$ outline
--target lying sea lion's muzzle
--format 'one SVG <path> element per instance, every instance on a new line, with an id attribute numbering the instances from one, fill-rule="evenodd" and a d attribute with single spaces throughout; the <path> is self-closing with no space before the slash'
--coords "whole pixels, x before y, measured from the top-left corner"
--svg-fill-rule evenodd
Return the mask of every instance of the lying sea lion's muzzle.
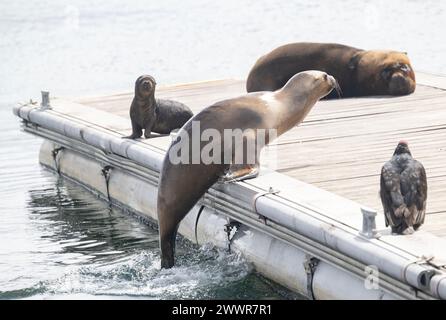
<path id="1" fill-rule="evenodd" d="M 389 81 L 389 94 L 394 95 L 404 95 L 412 93 L 415 89 L 415 81 L 414 81 L 408 76 L 402 72 L 397 72 L 393 73 Z"/>

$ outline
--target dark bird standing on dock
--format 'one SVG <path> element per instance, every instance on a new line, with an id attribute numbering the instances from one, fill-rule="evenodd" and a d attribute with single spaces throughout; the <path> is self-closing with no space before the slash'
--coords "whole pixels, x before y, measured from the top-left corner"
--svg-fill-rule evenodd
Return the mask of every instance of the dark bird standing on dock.
<path id="1" fill-rule="evenodd" d="M 401 140 L 397 146 L 391 159 L 383 165 L 381 172 L 381 185 L 380 194 L 386 221 L 386 226 L 390 225 L 392 229 L 392 233 L 401 234 L 410 234 L 417 230 L 424 222 L 425 217 L 427 193 L 427 182 L 425 170 L 422 164 L 418 161 L 412 158 L 407 142 Z"/>

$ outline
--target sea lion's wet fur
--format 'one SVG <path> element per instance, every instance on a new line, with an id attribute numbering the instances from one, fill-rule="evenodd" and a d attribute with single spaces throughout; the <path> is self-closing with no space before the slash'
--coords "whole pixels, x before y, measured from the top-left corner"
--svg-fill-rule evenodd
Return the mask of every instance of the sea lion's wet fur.
<path id="1" fill-rule="evenodd" d="M 281 88 L 295 73 L 307 70 L 320 70 L 326 72 L 336 78 L 342 91 L 342 97 L 352 97 L 374 95 L 404 95 L 412 93 L 415 89 L 415 75 L 407 54 L 395 51 L 367 51 L 339 44 L 311 43 L 292 43 L 277 48 L 258 59 L 249 74 L 246 87 L 248 92 L 263 91 L 273 91 Z M 333 98 L 337 95 L 333 93 L 326 97 Z"/>
<path id="2" fill-rule="evenodd" d="M 176 101 L 155 98 L 155 91 L 156 83 L 154 78 L 148 75 L 143 75 L 138 78 L 135 83 L 135 95 L 130 108 L 130 115 L 132 126 L 132 135 L 126 138 L 135 139 L 141 137 L 144 129 L 144 135 L 147 139 L 151 136 L 151 132 L 162 134 L 168 134 L 173 130 L 181 128 L 193 115 L 192 111 L 184 104 Z"/>
<path id="3" fill-rule="evenodd" d="M 164 160 L 159 182 L 157 208 L 160 237 L 161 255 L 161 265 L 164 269 L 174 266 L 174 259 L 175 239 L 179 223 L 209 188 L 221 178 L 227 171 L 233 167 L 223 161 L 226 153 L 223 133 L 225 129 L 251 129 L 255 131 L 261 129 L 277 129 L 279 135 L 301 122 L 319 98 L 330 92 L 335 85 L 335 80 L 323 73 L 311 71 L 297 75 L 291 79 L 285 88 L 274 93 L 269 92 L 253 93 L 236 98 L 219 102 L 203 110 L 192 118 L 177 134 L 176 140 L 171 144 Z M 169 159 L 169 151 L 178 144 L 183 143 L 180 136 L 185 133 L 188 137 L 192 136 L 193 121 L 200 121 L 200 135 L 206 129 L 215 129 L 221 134 L 221 164 L 204 164 L 200 156 L 199 164 L 173 164 Z M 235 165 L 242 172 L 257 172 L 248 165 L 244 167 L 250 169 L 243 171 L 243 165 Z M 189 159 L 192 159 L 192 139 L 188 139 Z M 260 150 L 256 150 L 255 161 L 257 165 Z M 206 145 L 209 141 L 201 141 L 200 150 Z M 268 134 L 265 138 L 265 144 L 269 143 L 270 137 Z M 254 140 L 257 135 L 252 135 Z M 244 151 L 244 162 L 246 156 Z"/>

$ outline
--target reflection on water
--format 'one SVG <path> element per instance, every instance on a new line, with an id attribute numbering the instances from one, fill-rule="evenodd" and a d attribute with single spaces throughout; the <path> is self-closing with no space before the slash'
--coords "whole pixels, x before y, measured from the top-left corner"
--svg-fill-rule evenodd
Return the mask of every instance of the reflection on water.
<path id="1" fill-rule="evenodd" d="M 84 194 L 86 191 L 62 179 L 58 179 L 52 188 L 30 191 L 30 199 L 28 206 L 34 220 L 39 222 L 35 226 L 41 234 L 49 233 L 51 242 L 56 244 L 65 253 L 89 259 L 100 260 L 108 255 L 103 253 L 115 254 L 136 247 L 156 248 L 158 244 L 157 232 L 149 229 L 134 219 L 123 219 L 123 213 L 112 209 L 104 202 Z M 61 262 L 66 264 L 71 263 L 67 261 Z"/>

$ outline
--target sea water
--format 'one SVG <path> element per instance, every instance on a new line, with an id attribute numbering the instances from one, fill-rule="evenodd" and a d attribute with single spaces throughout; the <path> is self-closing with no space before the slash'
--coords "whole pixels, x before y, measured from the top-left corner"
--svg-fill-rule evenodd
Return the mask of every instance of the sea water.
<path id="1" fill-rule="evenodd" d="M 178 262 L 176 268 L 160 270 L 157 230 L 114 208 L 82 188 L 42 168 L 37 162 L 41 139 L 21 132 L 19 120 L 12 115 L 11 108 L 22 101 L 39 100 L 40 90 L 49 90 L 52 96 L 74 97 L 132 91 L 135 79 L 142 74 L 152 74 L 160 85 L 223 78 L 245 78 L 250 68 L 259 56 L 282 44 L 299 41 L 336 42 L 367 49 L 393 49 L 407 52 L 415 69 L 446 75 L 445 53 L 446 49 L 446 1 L 354 1 L 268 1 L 264 0 L 248 1 L 232 0 L 217 2 L 196 0 L 130 1 L 105 0 L 97 1 L 34 1 L 19 0 L 0 3 L 0 293 L 0 299 L 35 298 L 115 298 L 270 299 L 297 298 L 288 291 L 271 283 L 256 274 L 250 264 L 238 255 L 207 245 L 200 247 L 183 240 L 178 243 Z"/>

